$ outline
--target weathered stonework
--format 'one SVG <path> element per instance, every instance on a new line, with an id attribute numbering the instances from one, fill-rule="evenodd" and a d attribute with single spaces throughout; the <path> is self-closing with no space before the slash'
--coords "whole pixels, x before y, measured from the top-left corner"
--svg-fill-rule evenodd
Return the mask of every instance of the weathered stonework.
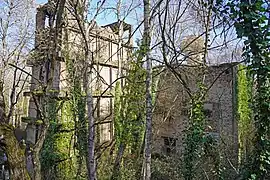
<path id="1" fill-rule="evenodd" d="M 89 65 L 91 65 L 90 86 L 94 99 L 94 106 L 97 106 L 95 114 L 96 122 L 103 122 L 99 125 L 101 142 L 112 140 L 113 132 L 112 121 L 113 93 L 113 89 L 118 78 L 119 78 L 125 74 L 128 58 L 130 55 L 132 48 L 132 39 L 130 35 L 132 30 L 132 26 L 123 22 L 118 22 L 101 27 L 95 22 L 90 22 L 93 24 L 89 24 L 91 28 L 88 39 L 88 44 L 91 55 L 89 61 Z M 83 38 L 76 20 L 70 13 L 68 9 L 69 5 L 66 1 L 63 16 L 63 26 L 58 34 L 59 49 L 57 49 L 57 61 L 55 65 L 52 87 L 59 98 L 64 98 L 69 92 L 68 69 L 67 65 L 68 61 L 74 61 L 76 66 L 72 67 L 77 73 L 83 77 L 82 67 L 84 42 Z M 33 58 L 28 61 L 28 65 L 32 67 L 32 77 L 30 91 L 32 92 L 40 90 L 40 82 L 46 84 L 49 79 L 50 64 L 51 62 L 47 55 L 43 57 L 41 51 L 42 47 L 44 46 L 46 52 L 50 52 L 47 48 L 52 48 L 45 45 L 49 31 L 49 24 L 50 18 L 48 7 L 54 1 L 50 1 L 46 4 L 38 7 L 36 17 L 36 31 L 35 44 L 36 48 L 35 52 L 38 56 Z M 27 132 L 27 141 L 33 144 L 35 144 L 38 134 L 37 126 L 32 123 L 28 123 L 26 130 Z M 40 118 L 33 98 L 30 98 L 28 112 L 28 119 L 38 120 Z M 126 40 L 122 37 L 125 32 L 127 32 L 128 36 Z M 30 95 L 30 93 L 25 93 L 25 95 Z M 123 83 L 123 80 L 119 80 Z"/>
<path id="2" fill-rule="evenodd" d="M 119 22 L 100 27 L 94 22 L 92 22 L 92 28 L 89 35 L 89 45 L 91 53 L 92 71 L 91 76 L 91 89 L 97 106 L 95 117 L 98 122 L 102 122 L 99 127 L 100 141 L 103 142 L 111 140 L 113 136 L 112 116 L 113 112 L 113 88 L 117 79 L 125 74 L 132 47 L 132 40 L 130 36 L 124 41 L 120 35 L 126 30 L 131 36 L 132 26 L 123 22 Z M 154 152 L 163 153 L 170 151 L 174 153 L 180 153 L 183 149 L 185 130 L 188 125 L 188 106 L 189 98 L 184 87 L 169 70 L 165 70 L 162 74 L 159 82 L 155 108 L 153 115 L 153 148 Z M 204 106 L 208 124 L 205 129 L 205 132 L 216 138 L 222 145 L 226 149 L 231 149 L 229 155 L 233 157 L 237 156 L 237 149 L 238 145 L 237 136 L 237 122 L 235 118 L 236 105 L 235 100 L 236 95 L 235 86 L 236 72 L 237 68 L 232 64 L 223 64 L 218 66 L 212 66 L 208 67 L 208 74 L 206 78 L 206 82 L 207 86 L 213 83 L 213 86 L 209 89 Z M 69 83 L 67 79 L 68 74 L 66 65 L 67 55 L 70 60 L 81 61 L 82 47 L 82 39 L 75 21 L 65 9 L 65 26 L 61 31 L 59 36 L 61 49 L 58 53 L 58 59 L 54 73 L 53 88 L 57 91 L 59 96 L 63 97 L 68 93 Z M 30 91 L 35 91 L 39 89 L 39 83 L 37 79 L 45 83 L 48 81 L 48 72 L 50 69 L 50 61 L 46 59 L 42 61 L 36 60 L 28 63 L 32 66 L 32 77 Z M 182 73 L 192 93 L 196 91 L 196 80 L 200 75 L 195 67 L 182 66 L 176 70 Z M 46 29 L 48 21 L 46 13 L 46 6 L 41 6 L 38 10 L 36 18 L 37 22 L 36 28 L 37 30 L 36 43 L 37 47 L 41 42 L 38 33 Z M 34 144 L 38 135 L 37 126 L 29 123 L 27 130 L 27 141 Z M 31 98 L 29 102 L 29 107 L 28 114 L 29 118 L 39 119 L 34 100 Z M 83 67 L 74 67 L 78 73 Z M 190 65 L 194 65 L 194 63 L 186 63 Z M 125 82 L 121 79 L 122 84 Z"/>
<path id="3" fill-rule="evenodd" d="M 206 122 L 205 133 L 210 135 L 216 139 L 225 151 L 225 148 L 229 157 L 237 160 L 238 139 L 237 128 L 237 122 L 235 114 L 237 109 L 236 96 L 236 77 L 237 69 L 236 64 L 233 63 L 223 64 L 216 66 L 209 66 L 207 69 L 207 74 L 205 80 L 206 87 L 212 86 L 207 93 L 204 105 L 204 110 L 206 118 Z M 190 99 L 185 88 L 173 74 L 167 69 L 162 73 L 160 78 L 156 100 L 156 104 L 153 116 L 154 135 L 153 136 L 153 151 L 157 153 L 167 154 L 174 153 L 182 153 L 185 136 L 185 129 L 189 126 L 188 111 L 189 107 L 187 106 Z M 197 67 L 181 66 L 175 70 L 182 74 L 183 79 L 187 82 L 187 86 L 193 94 L 198 88 L 196 86 L 197 79 L 202 77 L 198 68 Z"/>

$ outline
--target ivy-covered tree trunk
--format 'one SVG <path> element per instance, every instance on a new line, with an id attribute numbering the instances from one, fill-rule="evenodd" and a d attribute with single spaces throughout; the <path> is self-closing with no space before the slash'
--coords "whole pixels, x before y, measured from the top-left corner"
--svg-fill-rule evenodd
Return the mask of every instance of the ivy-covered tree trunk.
<path id="1" fill-rule="evenodd" d="M 124 132 L 125 126 L 123 123 L 124 122 L 126 117 L 123 116 L 124 107 L 124 103 L 121 101 L 123 100 L 122 95 L 122 90 L 119 82 L 116 83 L 115 92 L 114 112 L 114 123 L 116 142 L 116 147 L 118 144 L 118 149 L 115 160 L 113 168 L 113 170 L 111 178 L 113 180 L 119 179 L 121 176 L 120 174 L 122 157 L 123 157 L 125 149 L 126 143 L 128 143 L 124 140 L 126 137 L 126 133 Z"/>
<path id="2" fill-rule="evenodd" d="M 56 109 L 57 111 L 57 104 L 56 100 L 51 99 L 47 104 L 46 108 L 49 108 L 46 110 L 48 113 L 47 117 L 48 116 L 50 124 L 49 128 L 46 128 L 47 133 L 42 135 L 44 135 L 44 137 L 40 136 L 39 140 L 45 141 L 44 142 L 39 144 L 43 144 L 40 153 L 41 158 L 40 162 L 39 161 L 37 156 L 35 160 L 36 161 L 41 163 L 42 168 L 41 171 L 44 180 L 50 180 L 57 179 L 58 176 L 59 178 L 59 173 L 56 168 L 57 164 L 56 162 L 60 160 L 61 156 L 60 152 L 57 148 L 58 139 L 57 134 L 60 129 L 59 127 L 58 129 L 58 119 Z"/>
<path id="3" fill-rule="evenodd" d="M 87 120 L 85 116 L 86 112 L 86 101 L 84 96 L 83 98 L 83 96 L 80 84 L 81 84 L 81 80 L 80 80 L 79 76 L 75 75 L 75 77 L 73 77 L 74 81 L 71 93 L 71 95 L 73 98 L 72 108 L 74 121 L 76 130 L 75 132 L 77 137 L 77 145 L 76 147 L 78 150 L 79 157 L 77 162 L 78 166 L 77 171 L 77 175 L 80 176 L 83 171 L 84 167 L 87 163 L 88 149 L 87 151 L 88 139 Z"/>
<path id="4" fill-rule="evenodd" d="M 40 99 L 40 107 L 36 107 L 42 109 L 41 115 L 40 115 L 43 122 L 41 130 L 37 141 L 33 149 L 34 173 L 34 180 L 40 180 L 43 178 L 41 172 L 42 168 L 41 159 L 40 161 L 42 150 L 44 150 L 44 143 L 47 141 L 45 140 L 51 138 L 56 134 L 54 133 L 49 134 L 48 131 L 50 130 L 51 124 L 55 122 L 57 118 L 57 98 L 59 94 L 59 83 L 55 83 L 60 79 L 60 74 L 59 72 L 61 64 L 58 60 L 59 54 L 61 50 L 59 45 L 61 44 L 61 34 L 63 22 L 63 14 L 65 6 L 65 0 L 57 0 L 57 6 L 53 2 L 49 1 L 46 7 L 53 11 L 47 11 L 49 14 L 49 30 L 48 34 L 49 39 L 42 40 L 48 42 L 46 45 L 49 50 L 46 53 L 47 57 L 46 60 L 49 66 L 46 72 L 46 77 L 49 77 L 45 81 L 43 85 L 43 95 Z M 43 156 L 42 159 L 46 161 L 46 157 Z M 52 150 L 54 150 L 52 146 Z M 57 174 L 54 175 L 57 176 Z M 43 176 L 46 177 L 46 175 Z"/>
<path id="5" fill-rule="evenodd" d="M 3 136 L 5 140 L 5 151 L 7 155 L 9 168 L 10 170 L 10 178 L 13 180 L 29 180 L 30 178 L 27 171 L 26 167 L 25 154 L 25 149 L 20 147 L 19 143 L 16 138 L 14 132 L 14 128 L 10 125 L 4 124 L 6 123 L 1 123 L 0 126 L 0 135 L 4 135 Z"/>
<path id="6" fill-rule="evenodd" d="M 3 136 L 4 141 L 5 145 L 4 150 L 7 156 L 7 161 L 9 166 L 10 172 L 10 178 L 13 180 L 29 180 L 30 178 L 26 168 L 25 149 L 26 148 L 21 148 L 19 143 L 16 138 L 14 128 L 11 124 L 10 126 L 6 117 L 5 110 L 5 106 L 3 90 L 3 84 L 1 80 L 0 81 L 0 136 Z"/>

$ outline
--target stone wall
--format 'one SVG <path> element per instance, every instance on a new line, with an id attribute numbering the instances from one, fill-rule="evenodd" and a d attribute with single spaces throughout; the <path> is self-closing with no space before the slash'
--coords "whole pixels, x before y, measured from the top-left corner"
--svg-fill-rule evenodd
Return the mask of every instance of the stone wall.
<path id="1" fill-rule="evenodd" d="M 127 32 L 130 34 L 132 29 L 131 25 L 121 22 L 112 23 L 102 27 L 97 25 L 97 23 L 92 21 L 90 25 L 90 30 L 88 38 L 88 44 L 91 55 L 88 63 L 91 68 L 90 82 L 89 84 L 94 98 L 95 118 L 98 123 L 102 121 L 102 124 L 98 127 L 101 142 L 111 140 L 113 136 L 112 116 L 113 98 L 113 91 L 117 78 L 125 75 L 126 69 L 132 49 L 132 38 L 125 42 L 122 36 Z M 74 69 L 79 77 L 83 77 L 84 45 L 84 40 L 80 32 L 80 30 L 75 18 L 70 14 L 70 10 L 65 7 L 69 7 L 68 2 L 66 2 L 63 15 L 63 20 L 64 26 L 59 33 L 59 49 L 53 80 L 53 89 L 57 91 L 59 98 L 64 98 L 68 95 L 71 84 L 69 80 L 67 65 L 68 61 L 74 61 Z M 46 84 L 48 80 L 48 76 L 50 69 L 50 59 L 38 56 L 32 59 L 27 63 L 32 69 L 32 77 L 30 91 L 36 91 L 41 89 L 38 80 Z M 41 6 L 37 9 L 36 20 L 36 33 L 35 42 L 36 48 L 35 53 L 40 54 L 39 47 L 46 42 L 46 37 L 49 33 L 47 9 L 48 3 Z M 28 123 L 27 134 L 27 141 L 34 144 L 38 135 L 38 132 L 35 124 Z M 37 120 L 39 117 L 33 97 L 29 101 L 28 115 L 27 119 Z M 31 93 L 24 93 L 29 96 Z M 45 45 L 46 48 L 50 48 Z M 119 80 L 123 83 L 123 80 Z"/>
<path id="2" fill-rule="evenodd" d="M 210 135 L 215 138 L 222 147 L 227 150 L 229 156 L 237 159 L 237 149 L 238 145 L 237 130 L 237 122 L 235 118 L 236 104 L 236 98 L 235 84 L 237 67 L 233 64 L 220 64 L 222 65 L 208 67 L 205 81 L 207 86 L 207 87 L 211 86 L 207 94 L 204 106 L 204 110 L 206 118 L 206 122 L 205 133 Z M 166 154 L 175 153 L 182 153 L 185 133 L 184 131 L 187 127 L 189 123 L 188 116 L 188 103 L 190 99 L 185 88 L 175 76 L 169 70 L 165 70 L 162 74 L 159 82 L 155 108 L 153 116 L 154 133 L 153 138 L 154 139 L 153 146 L 154 152 Z M 202 77 L 198 68 L 194 67 L 182 66 L 175 70 L 180 73 L 183 79 L 187 82 L 187 86 L 193 94 L 198 88 L 196 86 L 196 80 Z"/>

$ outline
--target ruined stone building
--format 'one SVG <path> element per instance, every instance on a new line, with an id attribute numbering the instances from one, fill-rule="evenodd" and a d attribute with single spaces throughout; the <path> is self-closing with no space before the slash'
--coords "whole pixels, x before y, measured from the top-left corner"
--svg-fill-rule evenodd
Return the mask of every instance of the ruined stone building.
<path id="1" fill-rule="evenodd" d="M 117 79 L 123 75 L 132 50 L 132 37 L 131 39 L 132 26 L 123 22 L 117 22 L 100 27 L 93 21 L 93 25 L 89 35 L 92 61 L 91 90 L 95 99 L 100 98 L 99 102 L 95 101 L 96 109 L 95 116 L 97 120 L 105 120 L 99 127 L 100 141 L 103 142 L 111 140 L 113 136 L 113 125 L 112 121 L 113 101 L 113 88 Z M 183 86 L 169 70 L 165 70 L 160 77 L 156 99 L 156 105 L 153 115 L 153 148 L 154 152 L 169 154 L 179 152 L 183 149 L 184 130 L 188 124 L 188 105 L 189 98 Z M 215 66 L 209 66 L 206 81 L 208 86 L 212 84 L 212 88 L 208 91 L 204 105 L 207 122 L 207 127 L 204 132 L 215 138 L 218 141 L 223 141 L 225 147 L 234 151 L 233 155 L 237 155 L 237 146 L 238 142 L 237 133 L 237 121 L 235 117 L 236 105 L 236 90 L 237 68 L 232 64 L 222 64 Z M 53 88 L 57 91 L 60 98 L 65 96 L 68 92 L 69 85 L 67 79 L 68 73 L 67 60 L 80 59 L 81 45 L 82 41 L 75 26 L 76 22 L 65 8 L 64 12 L 64 29 L 63 27 L 59 38 L 61 41 L 60 48 L 58 55 L 57 67 L 55 69 L 53 83 Z M 37 59 L 29 61 L 28 65 L 32 67 L 32 77 L 30 91 L 34 91 L 39 89 L 39 81 L 44 82 L 48 80 L 48 71 L 50 67 L 50 60 L 43 57 L 43 60 Z M 29 101 L 28 116 L 25 120 L 27 135 L 27 141 L 33 144 L 36 142 L 38 134 L 38 125 L 34 122 L 40 118 L 34 101 L 29 92 L 23 93 L 28 97 Z M 42 41 L 41 37 L 46 38 L 49 20 L 48 14 L 47 3 L 37 9 L 36 20 L 36 46 L 39 46 Z M 176 70 L 183 74 L 192 92 L 196 90 L 196 79 L 199 75 L 196 67 L 182 66 Z M 81 67 L 75 67 L 79 72 Z"/>
<path id="2" fill-rule="evenodd" d="M 91 89 L 94 99 L 94 106 L 96 106 L 95 118 L 98 120 L 103 121 L 99 127 L 101 142 L 110 140 L 113 135 L 112 118 L 113 96 L 112 90 L 113 90 L 116 80 L 122 76 L 125 72 L 125 67 L 127 63 L 129 55 L 132 49 L 132 39 L 130 35 L 132 31 L 132 26 L 124 22 L 117 22 L 99 27 L 94 20 L 90 26 L 91 28 L 88 39 L 91 56 L 91 74 L 90 81 Z M 36 142 L 38 134 L 38 126 L 35 122 L 40 118 L 33 98 L 30 98 L 30 92 L 31 92 L 38 91 L 40 87 L 39 81 L 46 83 L 49 78 L 48 76 L 50 68 L 50 60 L 46 55 L 39 53 L 48 38 L 49 34 L 50 15 L 50 6 L 54 2 L 49 0 L 49 2 L 37 8 L 36 19 L 36 34 L 35 45 L 36 47 L 34 53 L 38 54 L 27 63 L 32 69 L 32 78 L 29 92 L 25 92 L 24 94 L 29 100 L 28 117 L 23 118 L 27 133 L 27 141 L 33 144 Z M 54 72 L 53 83 L 52 88 L 57 92 L 59 99 L 69 95 L 68 94 L 69 82 L 67 81 L 68 75 L 68 61 L 81 61 L 81 55 L 83 51 L 82 46 L 83 41 L 80 33 L 78 24 L 74 16 L 69 11 L 69 5 L 66 3 L 63 14 L 63 24 L 58 38 L 59 44 L 59 50 L 57 50 L 57 60 Z M 79 66 L 73 67 L 77 74 L 82 75 L 82 71 L 83 67 Z M 123 85 L 123 79 L 119 80 Z"/>
<path id="3" fill-rule="evenodd" d="M 226 149 L 233 158 L 237 159 L 238 139 L 238 131 L 236 115 L 237 107 L 236 99 L 237 77 L 237 66 L 233 63 L 227 63 L 208 67 L 207 68 L 207 74 L 205 78 L 206 86 L 211 87 L 207 93 L 204 105 L 204 112 L 206 120 L 205 134 L 214 138 L 220 144 L 222 148 Z M 185 88 L 172 72 L 166 69 L 162 74 L 159 81 L 158 90 L 156 100 L 156 105 L 153 117 L 154 129 L 154 148 L 154 152 L 168 155 L 177 153 L 181 154 L 185 137 L 185 130 L 188 125 L 188 112 L 190 99 Z M 193 93 L 198 89 L 196 83 L 198 79 L 202 77 L 197 67 L 187 66 L 182 66 L 176 69 L 176 71 L 182 74 L 183 78 L 187 83 L 187 85 Z"/>

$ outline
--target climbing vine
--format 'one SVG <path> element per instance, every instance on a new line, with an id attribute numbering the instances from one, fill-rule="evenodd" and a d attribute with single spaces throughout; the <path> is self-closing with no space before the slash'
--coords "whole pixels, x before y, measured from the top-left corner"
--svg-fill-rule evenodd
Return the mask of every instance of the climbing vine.
<path id="1" fill-rule="evenodd" d="M 72 59 L 69 51 L 69 47 L 67 43 L 66 42 L 66 46 L 64 54 L 65 54 L 65 59 L 68 76 L 69 87 L 68 88 L 70 99 L 70 109 L 69 109 L 74 124 L 75 134 L 75 146 L 78 151 L 77 165 L 77 176 L 83 176 L 83 174 L 87 171 L 82 167 L 84 167 L 84 163 L 86 163 L 87 151 L 87 141 L 88 143 L 87 136 L 88 133 L 87 128 L 87 122 L 85 117 L 86 111 L 86 104 L 85 97 L 82 90 L 81 85 L 82 84 L 81 80 L 82 74 L 81 75 L 79 71 L 77 71 L 78 65 L 76 61 L 77 60 Z"/>
<path id="2" fill-rule="evenodd" d="M 269 2 L 265 0 L 249 1 L 239 0 L 237 1 L 229 1 L 225 4 L 227 8 L 223 8 L 223 12 L 229 14 L 234 23 L 238 37 L 243 39 L 244 43 L 243 52 L 243 57 L 247 64 L 251 75 L 255 77 L 254 85 L 255 87 L 252 111 L 254 119 L 255 132 L 254 143 L 254 148 L 250 157 L 250 159 L 247 163 L 248 165 L 242 173 L 242 179 L 264 179 L 269 178 L 270 160 L 270 141 L 269 137 L 270 131 L 270 110 L 269 106 L 270 100 L 270 65 L 269 56 L 270 58 L 269 47 L 270 34 L 269 30 L 270 26 L 269 17 Z"/>
<path id="3" fill-rule="evenodd" d="M 252 138 L 252 133 L 251 106 L 250 102 L 251 98 L 251 88 L 252 88 L 251 84 L 252 82 L 248 74 L 247 68 L 243 65 L 239 65 L 238 72 L 238 88 L 237 92 L 238 112 L 238 128 L 239 150 L 239 163 L 244 163 L 247 158 L 247 157 L 250 152 L 252 143 L 251 144 Z"/>
<path id="4" fill-rule="evenodd" d="M 119 174 L 115 170 L 119 172 L 120 162 L 123 156 L 125 148 L 129 148 L 135 156 L 133 157 L 139 157 L 143 140 L 145 118 L 144 117 L 144 111 L 145 107 L 144 102 L 145 95 L 144 97 L 145 88 L 144 84 L 145 71 L 142 66 L 142 61 L 131 61 L 128 72 L 127 81 L 122 88 L 119 82 L 117 82 L 115 90 L 114 123 L 116 139 L 116 143 L 118 147 L 118 159 L 115 165 L 115 169 L 113 174 L 114 178 L 119 178 Z"/>
<path id="5" fill-rule="evenodd" d="M 183 175 L 184 179 L 189 180 L 193 179 L 198 178 L 197 176 L 199 172 L 200 167 L 199 166 L 202 162 L 199 161 L 206 155 L 205 149 L 209 149 L 211 146 L 211 142 L 209 138 L 205 133 L 206 125 L 206 119 L 204 109 L 204 104 L 207 92 L 206 79 L 208 72 L 206 63 L 207 61 L 207 57 L 210 38 L 210 29 L 211 23 L 212 13 L 214 2 L 213 0 L 206 1 L 202 1 L 198 0 L 198 5 L 201 9 L 201 10 L 207 12 L 202 18 L 204 22 L 203 24 L 205 32 L 203 52 L 203 56 L 201 60 L 204 64 L 200 67 L 198 66 L 193 70 L 198 72 L 198 79 L 195 80 L 197 88 L 198 90 L 193 93 L 190 93 L 190 97 L 191 101 L 190 100 L 189 117 L 189 124 L 186 130 L 186 135 L 184 143 L 184 151 L 183 164 L 184 162 Z"/>
<path id="6" fill-rule="evenodd" d="M 74 156 L 74 152 L 71 148 L 73 147 L 72 140 L 74 136 L 73 135 L 74 124 L 72 120 L 71 105 L 70 101 L 66 101 L 58 102 L 52 98 L 48 105 L 48 113 L 50 120 L 50 125 L 41 153 L 41 157 L 42 173 L 45 175 L 43 179 L 58 179 L 74 177 L 75 176 L 74 165 L 75 167 Z"/>
<path id="7" fill-rule="evenodd" d="M 87 148 L 87 125 L 85 117 L 85 98 L 81 89 L 81 77 L 78 71 L 76 71 L 78 65 L 70 57 L 69 47 L 68 47 L 66 42 L 62 43 L 67 46 L 63 50 L 63 54 L 65 58 L 65 63 L 67 71 L 67 81 L 69 85 L 65 92 L 60 93 L 62 97 L 61 101 L 55 97 L 50 99 L 48 105 L 48 115 L 50 122 L 50 126 L 42 149 L 41 156 L 42 170 L 45 179 L 61 179 L 80 178 L 81 176 L 85 176 L 86 170 L 84 164 L 86 164 Z"/>
<path id="8" fill-rule="evenodd" d="M 203 84 L 199 84 L 199 91 L 193 96 L 191 101 L 190 104 L 189 118 L 190 122 L 189 121 L 189 126 L 186 131 L 186 138 L 184 143 L 185 147 L 184 152 L 184 162 L 183 175 L 185 179 L 190 180 L 195 178 L 196 176 L 196 164 L 198 164 L 198 159 L 202 156 L 203 152 L 204 133 L 205 125 L 205 118 L 203 110 L 203 104 L 204 100 L 202 95 L 205 91 L 205 87 Z"/>
<path id="9" fill-rule="evenodd" d="M 55 162 L 61 159 L 59 158 L 61 158 L 57 152 L 56 143 L 57 145 L 57 135 L 56 137 L 58 126 L 58 119 L 56 110 L 57 108 L 57 103 L 54 99 L 50 99 L 48 103 L 48 117 L 50 122 L 50 126 L 46 135 L 46 138 L 43 145 L 41 152 L 41 161 L 42 173 L 46 173 L 48 178 L 55 178 L 55 175 L 57 175 L 57 167 L 56 169 L 57 163 Z"/>

